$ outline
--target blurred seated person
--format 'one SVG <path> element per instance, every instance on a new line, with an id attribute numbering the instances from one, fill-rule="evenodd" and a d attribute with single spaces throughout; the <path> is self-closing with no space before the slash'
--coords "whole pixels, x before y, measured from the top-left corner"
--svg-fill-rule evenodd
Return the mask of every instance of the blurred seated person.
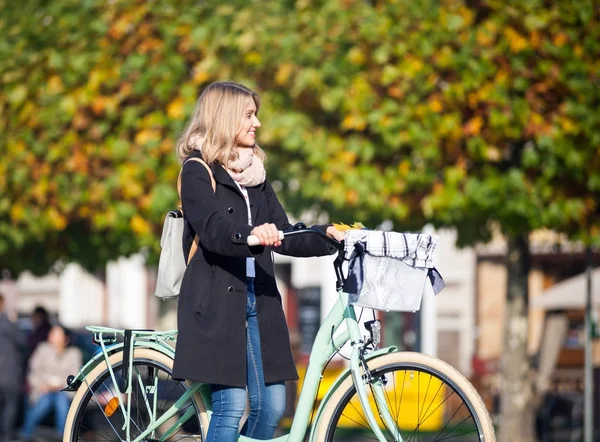
<path id="1" fill-rule="evenodd" d="M 29 365 L 29 372 L 27 377 L 30 390 L 30 405 L 25 417 L 25 421 L 22 430 L 22 439 L 30 440 L 37 427 L 50 412 L 54 410 L 54 417 L 55 429 L 58 436 L 62 437 L 66 419 L 73 393 L 60 391 L 66 387 L 66 380 L 69 375 L 76 374 L 82 363 L 82 353 L 77 347 L 71 346 L 71 337 L 69 331 L 61 325 L 55 325 L 51 328 L 47 341 L 39 344 L 31 357 Z"/>
<path id="2" fill-rule="evenodd" d="M 27 343 L 29 352 L 28 356 L 31 356 L 39 344 L 46 341 L 51 328 L 51 324 L 49 320 L 49 313 L 43 306 L 36 306 L 31 315 L 32 330 L 27 339 Z"/>

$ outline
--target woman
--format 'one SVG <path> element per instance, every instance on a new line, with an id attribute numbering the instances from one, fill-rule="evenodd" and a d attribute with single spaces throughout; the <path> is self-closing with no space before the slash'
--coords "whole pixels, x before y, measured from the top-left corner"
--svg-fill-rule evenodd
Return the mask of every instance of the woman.
<path id="1" fill-rule="evenodd" d="M 266 154 L 256 145 L 256 131 L 261 125 L 257 115 L 260 105 L 258 95 L 242 85 L 229 82 L 218 82 L 208 86 L 199 98 L 192 118 L 178 143 L 177 152 L 180 160 L 184 161 L 181 179 L 181 195 L 185 222 L 184 235 L 184 250 L 187 259 L 195 235 L 199 237 L 199 246 L 189 264 L 183 279 L 178 304 L 178 336 L 173 374 L 175 378 L 204 382 L 211 385 L 213 412 L 207 436 L 207 442 L 232 442 L 237 440 L 239 424 L 245 408 L 247 396 L 250 402 L 250 414 L 240 434 L 262 440 L 272 438 L 285 407 L 285 381 L 298 379 L 290 347 L 288 330 L 275 280 L 271 251 L 294 256 L 321 256 L 335 252 L 317 238 L 292 238 L 281 242 L 277 232 L 290 227 L 290 223 L 266 176 L 263 162 Z M 341 240 L 344 234 L 331 226 L 313 226 L 327 232 L 329 236 Z M 246 240 L 250 234 L 260 238 L 261 246 L 249 247 Z M 200 158 L 209 165 L 211 172 L 198 161 L 185 161 L 192 157 Z"/>
<path id="2" fill-rule="evenodd" d="M 55 325 L 50 329 L 47 342 L 43 342 L 38 345 L 32 355 L 30 362 L 30 369 L 27 377 L 30 390 L 31 407 L 28 409 L 22 431 L 22 439 L 30 440 L 39 423 L 54 409 L 55 428 L 57 435 L 62 438 L 68 411 L 72 397 L 72 393 L 60 391 L 66 387 L 66 380 L 68 376 L 77 373 L 82 363 L 82 355 L 80 350 L 74 346 L 70 346 L 71 340 L 69 331 L 61 325 Z"/>

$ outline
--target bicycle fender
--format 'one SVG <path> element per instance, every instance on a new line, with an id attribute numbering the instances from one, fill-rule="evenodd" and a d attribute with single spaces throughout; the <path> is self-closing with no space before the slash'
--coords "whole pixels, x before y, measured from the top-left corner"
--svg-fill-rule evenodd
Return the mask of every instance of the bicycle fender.
<path id="1" fill-rule="evenodd" d="M 309 442 L 319 442 L 314 438 L 316 437 L 315 432 L 321 418 L 323 410 L 329 401 L 332 395 L 346 378 L 351 375 L 350 371 L 350 367 L 348 367 L 338 376 L 321 401 L 312 424 L 310 433 Z M 383 355 L 397 351 L 397 346 L 390 346 L 371 352 L 365 356 L 365 360 L 368 361 Z"/>
<path id="2" fill-rule="evenodd" d="M 106 358 L 100 347 L 96 354 L 84 365 L 81 368 L 77 374 L 69 376 L 67 380 L 67 387 L 62 391 L 77 391 L 83 380 L 96 366 L 105 362 L 107 358 L 116 353 L 123 351 L 124 345 L 122 342 L 106 347 Z M 134 348 L 150 348 L 162 353 L 171 358 L 174 358 L 175 349 L 167 344 L 159 342 L 144 341 L 135 344 Z"/>

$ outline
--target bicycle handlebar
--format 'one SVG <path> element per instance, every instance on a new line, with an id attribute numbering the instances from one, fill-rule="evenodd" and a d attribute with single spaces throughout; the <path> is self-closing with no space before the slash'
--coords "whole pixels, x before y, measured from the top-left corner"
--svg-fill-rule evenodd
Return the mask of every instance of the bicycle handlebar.
<path id="1" fill-rule="evenodd" d="M 313 228 L 296 228 L 295 226 L 294 230 L 286 231 L 279 231 L 279 236 L 280 240 L 284 240 L 286 238 L 294 236 L 309 235 L 315 235 L 319 237 L 319 239 L 331 246 L 341 251 L 344 247 L 342 243 L 330 237 L 324 232 L 320 230 Z M 260 245 L 260 240 L 254 235 L 250 235 L 247 240 L 248 246 L 255 246 Z"/>

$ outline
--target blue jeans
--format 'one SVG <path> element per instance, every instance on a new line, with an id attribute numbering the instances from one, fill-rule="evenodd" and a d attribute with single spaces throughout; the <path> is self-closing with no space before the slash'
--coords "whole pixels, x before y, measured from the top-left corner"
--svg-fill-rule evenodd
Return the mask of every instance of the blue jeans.
<path id="1" fill-rule="evenodd" d="M 71 400 L 65 392 L 58 391 L 44 394 L 39 398 L 37 402 L 28 409 L 22 431 L 22 437 L 26 439 L 31 438 L 35 430 L 40 423 L 53 408 L 54 410 L 54 419 L 55 429 L 58 435 L 63 436 L 65 424 Z"/>
<path id="2" fill-rule="evenodd" d="M 253 281 L 248 279 L 247 306 L 246 316 L 247 320 L 247 389 L 220 385 L 211 385 L 213 411 L 208 431 L 206 442 L 232 442 L 237 441 L 239 424 L 244 412 L 247 398 L 250 404 L 250 413 L 241 431 L 242 435 L 261 440 L 271 439 L 285 409 L 286 396 L 284 383 L 265 384 L 263 371 L 256 306 L 256 300 Z"/>

